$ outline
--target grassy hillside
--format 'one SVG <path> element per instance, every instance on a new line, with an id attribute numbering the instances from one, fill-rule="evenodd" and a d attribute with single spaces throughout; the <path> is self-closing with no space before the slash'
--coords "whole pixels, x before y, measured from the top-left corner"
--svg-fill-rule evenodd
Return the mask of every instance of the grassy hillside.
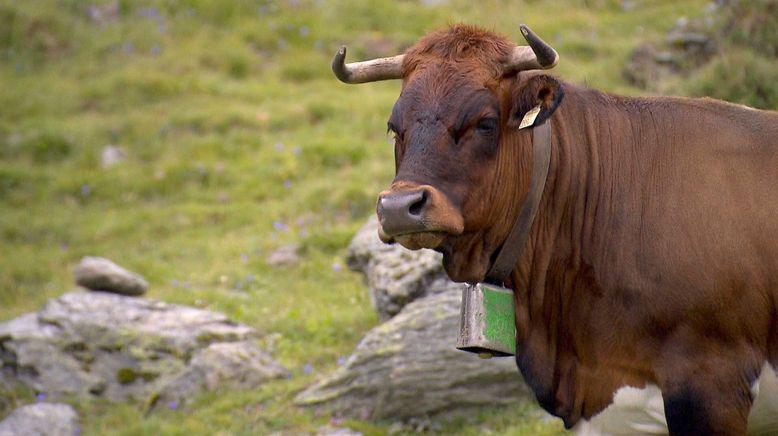
<path id="1" fill-rule="evenodd" d="M 556 73 L 565 79 L 616 92 L 638 93 L 621 79 L 621 68 L 640 39 L 661 36 L 679 16 L 700 14 L 706 1 L 636 1 L 628 11 L 616 0 L 449 1 L 434 7 L 414 1 L 321 1 L 175 0 L 121 1 L 117 17 L 101 4 L 70 0 L 6 0 L 0 6 L 0 321 L 39 308 L 46 300 L 72 288 L 71 267 L 84 255 L 106 256 L 146 276 L 152 285 L 148 297 L 214 309 L 267 333 L 266 346 L 295 376 L 251 392 L 214 392 L 196 399 L 191 407 L 144 416 L 138 407 L 100 402 L 77 403 L 84 420 L 84 434 L 234 434 L 295 433 L 313 431 L 330 418 L 290 407 L 293 395 L 321 374 L 332 371 L 377 319 L 360 278 L 342 267 L 346 244 L 373 209 L 375 195 L 392 179 L 392 148 L 387 143 L 385 123 L 400 86 L 397 82 L 347 86 L 336 81 L 329 70 L 330 57 L 342 43 L 350 46 L 349 59 L 396 54 L 426 32 L 459 21 L 475 23 L 519 39 L 518 24 L 524 21 L 556 47 L 562 57 Z M 477 434 L 489 429 L 501 434 L 555 434 L 562 426 L 538 421 L 528 410 L 485 411 L 481 416 L 446 424 L 439 431 Z M 301 262 L 295 266 L 274 269 L 264 260 L 275 248 L 290 243 L 301 243 Z M 121 146 L 127 153 L 127 161 L 104 169 L 100 151 L 107 145 Z M 0 414 L 31 398 L 31 393 L 16 389 L 0 393 Z M 389 425 L 348 422 L 355 428 L 375 434 L 387 433 Z"/>

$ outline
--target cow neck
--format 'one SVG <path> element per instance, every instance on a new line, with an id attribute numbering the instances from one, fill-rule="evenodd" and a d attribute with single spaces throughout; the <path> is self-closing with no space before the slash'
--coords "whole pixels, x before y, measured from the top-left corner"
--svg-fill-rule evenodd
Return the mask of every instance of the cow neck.
<path id="1" fill-rule="evenodd" d="M 551 122 L 549 118 L 545 123 L 533 128 L 533 166 L 530 187 L 524 201 L 518 218 L 502 246 L 485 278 L 485 282 L 501 286 L 504 282 L 506 277 L 513 271 L 524 250 L 532 227 L 546 183 L 550 163 L 551 147 Z"/>

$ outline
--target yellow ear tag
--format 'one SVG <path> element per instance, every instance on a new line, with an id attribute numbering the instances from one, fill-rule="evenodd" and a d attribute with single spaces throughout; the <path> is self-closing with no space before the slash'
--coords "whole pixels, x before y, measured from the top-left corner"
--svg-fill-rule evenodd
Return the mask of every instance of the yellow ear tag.
<path id="1" fill-rule="evenodd" d="M 522 129 L 533 125 L 541 109 L 540 103 L 533 108 L 526 113 L 523 118 L 518 129 Z"/>

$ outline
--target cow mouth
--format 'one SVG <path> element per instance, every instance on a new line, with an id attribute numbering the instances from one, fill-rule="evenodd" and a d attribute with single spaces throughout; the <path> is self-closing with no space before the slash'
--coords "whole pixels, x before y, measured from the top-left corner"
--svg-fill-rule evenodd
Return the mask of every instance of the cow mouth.
<path id="1" fill-rule="evenodd" d="M 383 243 L 398 243 L 404 247 L 411 250 L 416 250 L 424 248 L 431 249 L 436 249 L 443 243 L 448 234 L 446 231 L 424 231 L 408 233 L 390 236 L 385 234 L 379 226 L 379 237 Z"/>
<path id="2" fill-rule="evenodd" d="M 431 249 L 437 249 L 448 237 L 460 235 L 464 230 L 464 219 L 459 209 L 454 206 L 448 196 L 435 187 L 428 185 L 418 185 L 410 182 L 396 181 L 389 190 L 383 191 L 379 196 L 376 208 L 379 223 L 378 232 L 380 239 L 385 243 L 392 243 L 396 242 L 409 249 L 416 250 L 424 248 Z"/>
<path id="3" fill-rule="evenodd" d="M 479 245 L 473 246 L 466 242 L 472 239 L 472 235 L 467 236 L 462 241 L 463 231 L 454 232 L 443 230 L 424 230 L 393 235 L 388 235 L 379 223 L 378 230 L 379 239 L 383 242 L 389 244 L 398 243 L 409 250 L 416 250 L 424 248 L 436 251 L 443 255 L 443 266 L 450 279 L 456 282 L 463 282 L 474 283 L 482 280 L 492 260 L 488 254 L 478 249 Z"/>

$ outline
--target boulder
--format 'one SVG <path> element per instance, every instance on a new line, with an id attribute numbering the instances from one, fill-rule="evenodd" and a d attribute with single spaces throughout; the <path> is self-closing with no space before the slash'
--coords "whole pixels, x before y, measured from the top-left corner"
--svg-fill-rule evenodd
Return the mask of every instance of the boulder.
<path id="1" fill-rule="evenodd" d="M 223 384 L 228 384 L 236 386 L 257 386 L 268 380 L 286 375 L 286 370 L 268 355 L 260 350 L 251 342 L 242 341 L 240 342 L 215 343 L 195 352 L 187 368 L 173 378 L 160 388 L 159 397 L 154 400 L 158 403 L 169 404 L 179 402 L 183 399 L 191 397 L 204 390 L 212 390 Z"/>
<path id="2" fill-rule="evenodd" d="M 73 407 L 66 404 L 38 403 L 20 407 L 14 411 L 0 423 L 0 436 L 34 435 L 39 436 L 74 436 L 80 433 L 78 418 L 77 414 Z"/>
<path id="3" fill-rule="evenodd" d="M 142 295 L 148 289 L 148 282 L 141 276 L 127 270 L 107 259 L 100 257 L 87 256 L 83 258 L 74 270 L 74 276 L 77 284 L 91 290 L 103 291 L 126 295 Z"/>
<path id="4" fill-rule="evenodd" d="M 664 41 L 648 42 L 637 47 L 633 52 L 628 63 L 623 70 L 623 75 L 628 82 L 640 88 L 658 92 L 666 92 L 667 82 L 671 78 L 688 74 L 708 62 L 718 51 L 718 45 L 713 35 L 717 33 L 713 28 L 715 21 L 714 17 L 718 8 L 708 10 L 702 17 L 690 20 L 684 17 L 678 19 L 674 28 L 670 30 Z"/>
<path id="5" fill-rule="evenodd" d="M 642 89 L 650 89 L 661 92 L 660 88 L 666 79 L 680 73 L 681 69 L 677 56 L 673 51 L 663 49 L 659 49 L 652 44 L 648 43 L 640 46 L 634 50 L 628 63 L 623 70 L 623 75 L 628 82 Z"/>
<path id="6" fill-rule="evenodd" d="M 267 380 L 284 376 L 287 371 L 256 347 L 257 333 L 250 327 L 232 322 L 222 314 L 200 309 L 158 301 L 97 292 L 72 292 L 50 301 L 40 312 L 27 314 L 0 325 L 0 378 L 19 382 L 50 398 L 77 396 L 101 397 L 117 401 L 135 401 L 153 405 L 159 397 L 180 404 L 196 393 L 223 383 L 250 389 Z M 188 384 L 185 389 L 180 386 L 184 381 Z"/>
<path id="7" fill-rule="evenodd" d="M 386 245 L 378 238 L 377 231 L 378 225 L 377 220 L 373 215 L 353 239 L 348 249 L 347 262 L 351 269 L 363 274 L 370 293 L 371 299 L 382 321 L 386 320 L 397 314 L 407 304 L 416 299 L 427 295 L 461 289 L 461 285 L 451 282 L 447 277 L 442 267 L 442 255 L 434 251 L 425 249 L 414 251 L 408 250 L 398 244 Z"/>
<path id="8" fill-rule="evenodd" d="M 409 304 L 396 316 L 367 333 L 348 360 L 333 373 L 302 392 L 294 399 L 297 405 L 313 407 L 341 416 L 363 419 L 401 419 L 429 415 L 447 415 L 464 413 L 483 406 L 497 406 L 517 403 L 530 396 L 512 358 L 497 358 L 482 360 L 477 355 L 456 350 L 455 345 L 459 331 L 461 292 L 444 292 L 426 296 Z"/>

